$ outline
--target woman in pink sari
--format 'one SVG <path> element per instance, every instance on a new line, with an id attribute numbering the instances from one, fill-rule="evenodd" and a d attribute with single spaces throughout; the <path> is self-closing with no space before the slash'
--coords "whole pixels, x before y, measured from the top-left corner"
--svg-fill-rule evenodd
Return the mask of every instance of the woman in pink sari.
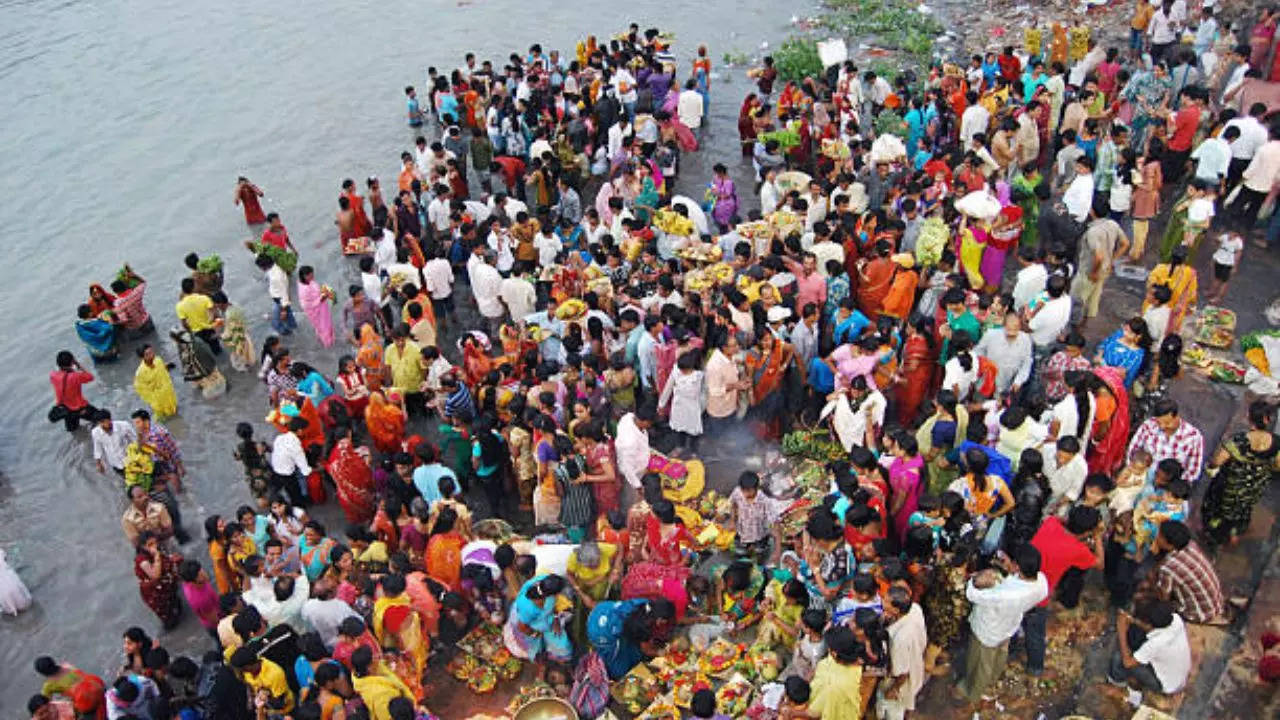
<path id="1" fill-rule="evenodd" d="M 334 299 L 332 290 L 318 283 L 314 277 L 314 269 L 310 266 L 299 267 L 298 293 L 301 307 L 305 312 L 323 346 L 330 347 L 334 341 L 334 333 L 330 303 Z"/>
<path id="2" fill-rule="evenodd" d="M 917 510 L 919 498 L 924 486 L 923 478 L 924 458 L 920 455 L 916 438 L 906 431 L 887 435 L 884 439 L 886 450 L 893 456 L 889 466 L 889 481 L 891 492 L 889 510 L 893 520 L 893 528 L 898 537 L 900 544 L 905 541 L 911 515 Z"/>
<path id="3" fill-rule="evenodd" d="M 1258 22 L 1253 29 L 1249 41 L 1251 52 L 1249 66 L 1261 70 L 1265 65 L 1274 40 L 1278 20 L 1280 20 L 1280 13 L 1274 13 L 1269 9 L 1264 8 Z"/>

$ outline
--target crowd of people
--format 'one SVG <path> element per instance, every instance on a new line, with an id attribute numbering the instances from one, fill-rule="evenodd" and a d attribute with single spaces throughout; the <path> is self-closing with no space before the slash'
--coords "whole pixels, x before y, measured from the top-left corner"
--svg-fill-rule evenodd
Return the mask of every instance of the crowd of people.
<path id="1" fill-rule="evenodd" d="M 749 643 L 785 657 L 783 678 L 759 691 L 752 717 L 908 718 L 928 677 L 954 675 L 957 702 L 978 703 L 1016 655 L 1029 675 L 1044 672 L 1049 617 L 1077 614 L 1094 567 L 1117 620 L 1109 680 L 1155 694 L 1178 694 L 1193 670 L 1186 623 L 1229 623 L 1232 612 L 1211 559 L 1216 548 L 1236 543 L 1280 462 L 1271 406 L 1250 405 L 1249 427 L 1210 447 L 1173 400 L 1186 328 L 1199 303 L 1196 263 L 1203 237 L 1214 237 L 1212 301 L 1220 302 L 1249 242 L 1267 248 L 1280 234 L 1280 213 L 1253 239 L 1262 203 L 1280 180 L 1280 125 L 1266 104 L 1241 102 L 1241 88 L 1267 71 L 1277 14 L 1265 10 L 1249 41 L 1234 39 L 1211 8 L 1137 1 L 1128 50 L 1092 41 L 1079 57 L 1056 38 L 1030 54 L 1012 48 L 889 80 L 847 61 L 792 83 L 765 57 L 739 113 L 738 132 L 756 180 L 749 193 L 721 163 L 693 197 L 675 192 L 683 155 L 694 153 L 710 107 L 712 70 L 705 46 L 679 64 L 664 34 L 635 26 L 602 44 L 592 35 L 564 54 L 535 45 L 497 65 L 468 53 L 457 70 L 430 71 L 425 93 L 406 86 L 407 122 L 419 134 L 388 202 L 377 177 L 342 183 L 334 225 L 358 277 L 336 292 L 304 264 L 278 213 L 263 213 L 260 187 L 240 177 L 233 198 L 261 237 L 248 245 L 266 279 L 271 331 L 259 349 L 243 311 L 224 294 L 221 261 L 189 255 L 171 333 L 184 377 L 212 401 L 227 387 L 219 365 L 261 378 L 271 430 L 239 422 L 233 451 L 254 501 L 202 519 L 207 555 L 194 552 L 182 520 L 183 449 L 161 422 L 180 411 L 170 368 L 151 344 L 144 281 L 127 266 L 78 308 L 77 331 L 95 364 L 118 359 L 122 343 L 137 344 L 136 407 L 114 414 L 84 396 L 95 377 L 69 350 L 57 353 L 50 420 L 73 432 L 87 422 L 97 470 L 119 476 L 141 599 L 169 631 L 189 608 L 211 639 L 207 653 L 171 654 L 142 627 L 123 632 L 123 665 L 102 677 L 49 655 L 34 660 L 44 685 L 28 706 L 34 718 L 420 719 L 446 687 L 431 676 L 478 625 L 499 627 L 506 649 L 585 713 L 602 710 L 599 693 L 685 636 Z M 728 498 L 734 547 L 719 553 L 693 535 L 662 484 L 671 464 L 706 457 L 731 462 L 735 435 L 770 442 L 819 423 L 843 451 L 825 469 L 830 491 L 789 536 L 778 521 L 792 504 L 753 471 L 739 474 Z M 1094 345 L 1084 338 L 1114 267 L 1150 264 L 1144 308 Z M 312 364 L 288 348 L 290 337 L 308 331 L 338 358 Z M 691 702 L 694 717 L 723 717 L 702 691 Z M 318 520 L 331 493 L 341 510 L 339 530 Z M 1158 243 L 1145 242 L 1163 205 L 1174 207 Z M 1198 483 L 1209 485 L 1196 522 L 1188 499 Z M 1195 48 L 1176 41 L 1194 26 Z"/>

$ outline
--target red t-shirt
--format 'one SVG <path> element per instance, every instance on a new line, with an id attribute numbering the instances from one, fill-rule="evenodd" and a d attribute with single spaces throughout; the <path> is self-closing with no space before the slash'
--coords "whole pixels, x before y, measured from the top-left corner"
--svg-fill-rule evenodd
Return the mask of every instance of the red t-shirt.
<path id="1" fill-rule="evenodd" d="M 289 240 L 287 230 L 282 227 L 279 233 L 270 229 L 265 230 L 262 236 L 261 240 L 263 244 L 270 245 L 283 249 L 287 249 Z"/>
<path id="2" fill-rule="evenodd" d="M 495 157 L 493 161 L 501 167 L 501 173 L 504 183 L 509 190 L 514 190 L 525 170 L 525 165 L 520 159 L 509 156 Z"/>
<path id="3" fill-rule="evenodd" d="M 55 392 L 55 404 L 63 405 L 70 410 L 79 410 L 88 405 L 82 393 L 82 385 L 94 380 L 94 375 L 84 370 L 74 371 L 53 370 L 50 374 L 50 380 Z"/>
<path id="4" fill-rule="evenodd" d="M 1193 106 L 1183 108 L 1174 114 L 1173 119 L 1174 131 L 1168 142 L 1168 149 L 1179 152 L 1189 151 L 1196 131 L 1200 121 L 1201 112 L 1199 108 Z"/>
<path id="5" fill-rule="evenodd" d="M 1068 569 L 1075 568 L 1087 570 L 1095 566 L 1096 559 L 1091 548 L 1068 531 L 1056 516 L 1052 516 L 1045 520 L 1030 542 L 1041 554 L 1041 569 L 1048 581 L 1049 594 L 1040 606 L 1047 606 L 1059 581 Z"/>

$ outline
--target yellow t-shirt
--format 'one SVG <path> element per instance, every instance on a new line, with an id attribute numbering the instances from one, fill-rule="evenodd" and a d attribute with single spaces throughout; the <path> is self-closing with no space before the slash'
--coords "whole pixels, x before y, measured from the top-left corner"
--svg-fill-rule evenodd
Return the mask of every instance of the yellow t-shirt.
<path id="1" fill-rule="evenodd" d="M 243 673 L 245 682 L 255 694 L 259 690 L 266 690 L 272 698 L 284 698 L 284 705 L 282 709 L 286 712 L 292 710 L 294 703 L 294 696 L 288 685 L 285 673 L 276 663 L 264 658 L 260 658 L 261 666 L 259 671 L 255 674 L 246 671 Z"/>
<path id="2" fill-rule="evenodd" d="M 197 293 L 185 295 L 176 305 L 176 314 L 186 325 L 189 330 L 194 333 L 213 327 L 213 321 L 211 317 L 211 311 L 213 307 L 213 303 L 210 297 Z"/>
<path id="3" fill-rule="evenodd" d="M 418 392 L 423 379 L 421 363 L 422 361 L 420 348 L 415 342 L 406 340 L 403 352 L 393 343 L 387 346 L 384 352 L 384 358 L 391 371 L 393 387 L 405 394 Z"/>
<path id="4" fill-rule="evenodd" d="M 566 567 L 568 572 L 580 581 L 588 585 L 593 585 L 607 577 L 611 569 L 612 561 L 617 551 L 617 546 L 609 543 L 598 543 L 601 553 L 601 561 L 596 568 L 587 568 L 579 563 L 576 552 L 569 556 Z"/>

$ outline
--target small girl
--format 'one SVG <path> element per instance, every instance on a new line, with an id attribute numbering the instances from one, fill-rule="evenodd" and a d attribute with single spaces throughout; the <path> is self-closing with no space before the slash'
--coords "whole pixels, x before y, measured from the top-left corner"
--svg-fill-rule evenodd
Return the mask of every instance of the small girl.
<path id="1" fill-rule="evenodd" d="M 268 481 L 270 474 L 267 458 L 267 444 L 254 440 L 252 424 L 245 422 L 237 423 L 235 432 L 240 441 L 233 450 L 233 457 L 243 465 L 246 481 L 260 509 L 267 510 Z"/>
<path id="2" fill-rule="evenodd" d="M 1190 256 L 1194 259 L 1198 250 L 1199 245 L 1215 214 L 1214 205 L 1215 188 L 1206 181 L 1200 178 L 1194 178 L 1188 190 L 1189 202 L 1187 206 L 1187 215 L 1182 240 L 1182 245 L 1191 247 Z"/>
<path id="3" fill-rule="evenodd" d="M 803 583 L 793 578 L 784 583 L 776 579 L 771 581 L 765 589 L 765 594 L 760 607 L 762 618 L 754 646 L 771 649 L 776 648 L 792 650 L 801 632 L 801 622 L 803 613 L 807 607 L 809 599 L 808 591 Z"/>
<path id="4" fill-rule="evenodd" d="M 1227 290 L 1228 283 L 1233 272 L 1240 260 L 1244 247 L 1243 237 L 1238 232 L 1227 232 L 1220 235 L 1218 239 L 1218 248 L 1213 257 L 1213 276 L 1206 300 L 1211 303 L 1217 304 L 1222 302 Z"/>

